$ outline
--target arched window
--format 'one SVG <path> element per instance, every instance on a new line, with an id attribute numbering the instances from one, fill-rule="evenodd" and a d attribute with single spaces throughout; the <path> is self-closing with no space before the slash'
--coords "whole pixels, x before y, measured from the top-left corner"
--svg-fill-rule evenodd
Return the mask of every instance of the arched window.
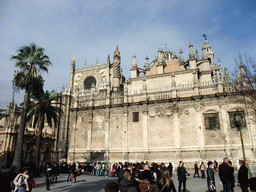
<path id="1" fill-rule="evenodd" d="M 96 86 L 96 79 L 94 77 L 90 77 L 86 79 L 84 84 L 84 88 L 87 89 L 91 89 L 91 88 Z"/>

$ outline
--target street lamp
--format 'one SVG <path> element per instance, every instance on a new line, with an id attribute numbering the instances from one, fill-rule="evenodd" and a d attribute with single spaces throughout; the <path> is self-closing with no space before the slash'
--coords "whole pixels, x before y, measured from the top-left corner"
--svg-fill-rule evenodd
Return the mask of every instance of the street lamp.
<path id="1" fill-rule="evenodd" d="M 246 158 L 245 157 L 245 153 L 243 140 L 241 128 L 242 118 L 241 113 L 237 112 L 235 115 L 235 123 L 238 128 L 238 130 L 240 133 L 241 142 L 243 155 L 243 159 L 245 160 Z"/>

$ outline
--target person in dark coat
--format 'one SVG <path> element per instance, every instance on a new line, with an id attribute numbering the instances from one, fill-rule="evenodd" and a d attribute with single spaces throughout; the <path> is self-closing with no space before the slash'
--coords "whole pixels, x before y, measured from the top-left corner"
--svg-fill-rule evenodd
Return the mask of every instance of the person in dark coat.
<path id="1" fill-rule="evenodd" d="M 248 192 L 248 170 L 246 166 L 245 165 L 244 161 L 240 160 L 239 159 L 239 163 L 240 167 L 238 173 L 238 183 L 240 183 L 240 185 L 242 192 Z"/>
<path id="2" fill-rule="evenodd" d="M 198 170 L 199 172 L 199 170 L 197 162 L 195 162 L 194 167 L 195 172 L 193 178 L 194 176 L 194 179 L 197 174 L 198 178 L 200 178 L 199 174 Z"/>
<path id="3" fill-rule="evenodd" d="M 55 183 L 53 182 L 57 183 L 58 169 L 59 169 L 57 163 L 56 163 L 52 169 L 52 178 L 51 183 Z"/>
<path id="4" fill-rule="evenodd" d="M 137 191 L 135 192 L 139 191 L 137 189 L 138 186 L 136 181 L 132 176 L 131 171 L 129 169 L 125 169 L 123 172 L 123 178 L 119 179 L 118 184 L 120 192 Z"/>
<path id="5" fill-rule="evenodd" d="M 227 158 L 224 158 L 223 161 L 223 163 L 219 165 L 219 177 L 222 183 L 223 187 L 223 192 L 230 192 L 232 187 L 233 177 L 232 170 L 230 166 L 229 167 Z"/>
<path id="6" fill-rule="evenodd" d="M 184 166 L 184 163 L 181 161 L 178 168 L 177 169 L 178 178 L 179 182 L 179 186 L 178 191 L 180 192 L 181 190 L 181 186 L 183 182 L 183 192 L 187 191 L 186 190 L 186 183 L 187 177 L 186 179 L 187 173 L 187 172 Z"/>
<path id="7" fill-rule="evenodd" d="M 170 176 L 172 179 L 173 166 L 171 162 L 170 162 L 168 166 L 169 174 L 170 172 Z"/>
<path id="8" fill-rule="evenodd" d="M 52 169 L 50 164 L 48 162 L 46 165 L 46 190 L 50 190 L 50 183 L 52 175 Z"/>
<path id="9" fill-rule="evenodd" d="M 214 171 L 214 167 L 212 162 L 210 161 L 206 164 L 208 164 L 208 168 L 206 169 L 207 177 L 207 183 L 208 191 L 216 191 L 215 188 L 215 178 L 214 173 L 215 175 Z"/>
<path id="10" fill-rule="evenodd" d="M 234 169 L 232 165 L 232 162 L 230 161 L 228 161 L 228 165 L 230 166 L 232 173 L 232 181 L 231 188 L 231 192 L 234 192 L 235 183 L 234 174 Z"/>

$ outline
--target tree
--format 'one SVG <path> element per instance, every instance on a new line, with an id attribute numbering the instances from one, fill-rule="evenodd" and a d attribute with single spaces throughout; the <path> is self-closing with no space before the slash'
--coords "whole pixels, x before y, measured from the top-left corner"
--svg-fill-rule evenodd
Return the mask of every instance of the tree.
<path id="1" fill-rule="evenodd" d="M 42 94 L 31 95 L 32 102 L 28 105 L 29 111 L 27 118 L 27 122 L 31 123 L 32 121 L 34 129 L 36 127 L 38 128 L 36 141 L 35 154 L 35 163 L 37 171 L 39 168 L 39 155 L 41 144 L 41 139 L 42 131 L 44 127 L 45 121 L 45 119 L 51 128 L 53 123 L 54 124 L 56 128 L 59 121 L 59 119 L 63 113 L 62 109 L 59 107 L 60 103 L 58 103 L 59 99 L 59 97 L 54 91 L 48 92 L 49 91 L 44 92 L 44 91 L 40 93 Z"/>
<path id="2" fill-rule="evenodd" d="M 245 95 L 250 97 L 255 108 L 256 94 L 256 70 L 256 66 L 255 62 L 251 57 L 250 55 L 246 54 L 245 55 L 245 61 L 243 58 L 240 52 L 238 58 L 239 59 L 235 59 L 236 65 L 236 71 L 235 78 L 232 82 L 234 86 L 236 92 L 241 93 L 239 94 Z"/>
<path id="3" fill-rule="evenodd" d="M 44 54 L 44 48 L 38 47 L 33 43 L 28 46 L 24 44 L 21 48 L 17 50 L 18 54 L 11 57 L 11 59 L 16 61 L 15 67 L 19 67 L 18 71 L 15 71 L 13 82 L 14 92 L 20 89 L 24 89 L 25 93 L 20 124 L 16 145 L 15 153 L 13 162 L 13 166 L 16 171 L 20 169 L 22 164 L 23 141 L 26 122 L 27 109 L 30 96 L 32 91 L 36 92 L 36 89 L 41 89 L 43 85 L 43 80 L 40 72 L 48 71 L 48 66 L 52 64 L 49 60 L 48 56 Z"/>

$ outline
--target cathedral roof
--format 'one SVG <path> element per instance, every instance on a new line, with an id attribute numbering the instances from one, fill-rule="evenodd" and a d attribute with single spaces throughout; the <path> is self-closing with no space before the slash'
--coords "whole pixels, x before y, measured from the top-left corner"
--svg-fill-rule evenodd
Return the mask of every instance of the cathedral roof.
<path id="1" fill-rule="evenodd" d="M 165 60 L 165 68 L 164 66 L 165 73 L 176 71 L 178 71 L 185 70 L 184 66 L 179 64 L 181 63 L 180 62 L 176 60 L 172 59 L 170 60 Z M 153 75 L 157 74 L 157 63 L 155 63 L 150 69 L 147 73 L 147 75 Z"/>

